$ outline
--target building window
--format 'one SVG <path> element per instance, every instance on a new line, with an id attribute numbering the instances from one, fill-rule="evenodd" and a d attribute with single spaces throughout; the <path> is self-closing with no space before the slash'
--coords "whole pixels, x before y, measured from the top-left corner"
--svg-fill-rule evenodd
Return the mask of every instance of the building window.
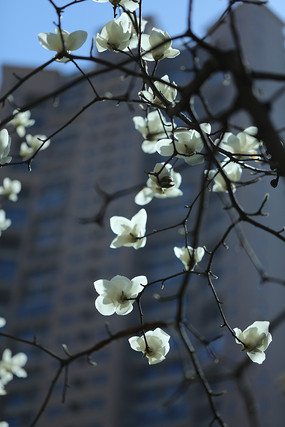
<path id="1" fill-rule="evenodd" d="M 65 204 L 67 199 L 68 193 L 68 183 L 56 183 L 48 186 L 41 189 L 40 195 L 37 201 L 37 207 L 39 211 L 44 211 L 47 209 L 62 208 Z"/>
<path id="2" fill-rule="evenodd" d="M 22 208 L 18 205 L 11 205 L 9 206 L 5 206 L 6 217 L 10 219 L 12 222 L 12 227 L 22 227 L 26 224 L 27 218 L 27 211 L 23 208 Z"/>
<path id="3" fill-rule="evenodd" d="M 44 248 L 48 248 L 59 244 L 62 236 L 63 218 L 61 217 L 45 217 L 38 221 L 35 230 L 35 235 L 34 239 L 35 249 Z"/>
<path id="4" fill-rule="evenodd" d="M 15 279 L 17 271 L 17 264 L 15 260 L 11 259 L 7 259 L 3 258 L 5 259 L 0 259 L 0 266 L 1 276 L 1 280 L 6 280 L 11 281 Z"/>

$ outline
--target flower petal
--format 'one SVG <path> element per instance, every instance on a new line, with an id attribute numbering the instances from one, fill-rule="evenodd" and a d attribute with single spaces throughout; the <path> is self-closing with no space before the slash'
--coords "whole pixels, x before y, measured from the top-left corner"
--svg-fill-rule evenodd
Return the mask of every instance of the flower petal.
<path id="1" fill-rule="evenodd" d="M 132 217 L 131 222 L 131 227 L 134 228 L 136 224 L 140 230 L 145 230 L 146 223 L 147 219 L 147 213 L 145 209 L 141 209 Z"/>
<path id="2" fill-rule="evenodd" d="M 122 234 L 124 235 L 118 235 L 112 242 L 111 241 L 110 248 L 118 248 L 124 246 L 132 246 L 133 244 L 130 240 L 129 236 L 126 234 Z"/>
<path id="3" fill-rule="evenodd" d="M 139 205 L 145 205 L 149 203 L 152 199 L 154 195 L 152 189 L 145 187 L 135 196 L 135 203 Z"/>
<path id="4" fill-rule="evenodd" d="M 142 275 L 143 276 L 138 276 L 131 279 L 132 285 L 132 294 L 137 294 L 143 290 L 143 285 L 144 287 L 147 283 L 147 277 Z"/>
<path id="5" fill-rule="evenodd" d="M 38 35 L 38 39 L 40 43 L 45 49 L 58 52 L 62 51 L 63 47 L 61 38 L 59 34 L 49 33 L 41 33 L 39 34 Z"/>
<path id="6" fill-rule="evenodd" d="M 110 218 L 110 225 L 111 229 L 114 233 L 119 234 L 126 232 L 127 228 L 131 228 L 131 221 L 128 219 L 124 217 L 118 216 L 114 216 Z"/>
<path id="7" fill-rule="evenodd" d="M 133 246 L 135 250 L 136 249 L 143 248 L 146 244 L 147 238 L 145 237 L 146 238 L 138 239 L 136 242 L 132 243 L 131 247 L 132 246 Z"/>
<path id="8" fill-rule="evenodd" d="M 94 282 L 95 291 L 96 290 L 99 295 L 100 293 L 100 295 L 104 293 L 110 284 L 110 282 L 108 280 L 100 279 Z"/>
<path id="9" fill-rule="evenodd" d="M 73 51 L 79 49 L 85 42 L 87 38 L 87 32 L 85 31 L 77 30 L 79 31 L 75 31 L 70 34 L 69 35 L 66 41 L 66 49 L 70 51 Z"/>
<path id="10" fill-rule="evenodd" d="M 148 154 L 152 154 L 155 153 L 156 149 L 156 141 L 152 141 L 146 140 L 144 141 L 143 142 L 141 146 L 142 150 L 142 151 Z"/>
<path id="11" fill-rule="evenodd" d="M 143 338 L 138 336 L 134 336 L 128 339 L 129 343 L 132 349 L 136 351 L 143 351 L 144 353 L 145 348 L 145 344 Z"/>
<path id="12" fill-rule="evenodd" d="M 158 141 L 156 145 L 156 150 L 160 155 L 169 157 L 173 155 L 174 151 L 174 148 L 171 139 L 163 139 L 159 141 Z"/>
<path id="13" fill-rule="evenodd" d="M 99 295 L 95 301 L 95 306 L 99 313 L 106 316 L 111 315 L 115 313 L 115 306 L 112 301 L 112 300 L 107 297 Z"/>
<path id="14" fill-rule="evenodd" d="M 265 353 L 263 352 L 247 352 L 248 357 L 254 362 L 260 364 L 262 364 L 264 361 L 266 357 Z"/>

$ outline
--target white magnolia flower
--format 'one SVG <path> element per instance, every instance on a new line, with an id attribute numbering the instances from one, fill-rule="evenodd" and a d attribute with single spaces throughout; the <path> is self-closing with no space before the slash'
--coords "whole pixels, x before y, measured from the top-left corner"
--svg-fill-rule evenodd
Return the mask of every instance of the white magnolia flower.
<path id="1" fill-rule="evenodd" d="M 6 163 L 10 163 L 12 159 L 11 155 L 10 157 L 9 155 L 11 143 L 11 139 L 6 129 L 2 129 L 0 132 L 0 165 L 2 165 Z"/>
<path id="2" fill-rule="evenodd" d="M 133 30 L 132 23 L 128 15 L 124 11 L 118 19 L 114 19 L 108 22 L 103 28 L 100 34 L 97 32 L 96 41 L 96 45 L 99 52 L 102 52 L 107 50 L 116 51 L 120 50 L 121 51 L 127 50 L 129 45 Z"/>
<path id="3" fill-rule="evenodd" d="M 5 382 L 5 377 L 10 378 L 14 375 L 20 378 L 24 378 L 27 377 L 27 372 L 23 368 L 27 362 L 27 355 L 21 352 L 16 354 L 13 357 L 11 350 L 7 348 L 4 351 L 2 355 L 2 359 L 0 362 L 0 376 L 3 385 L 3 377 Z"/>
<path id="4" fill-rule="evenodd" d="M 177 153 L 175 157 L 184 159 L 187 164 L 194 165 L 199 164 L 204 162 L 204 156 L 200 154 L 200 153 L 204 146 L 202 138 L 199 132 L 193 129 L 189 130 L 177 130 L 174 134 L 175 140 L 174 142 Z M 160 155 L 169 157 L 174 154 L 174 147 L 172 139 L 161 139 L 156 146 L 156 150 Z M 209 123 L 205 123 L 200 125 L 202 131 L 208 134 L 211 132 L 211 127 Z"/>
<path id="5" fill-rule="evenodd" d="M 167 131 L 171 131 L 172 127 L 171 122 L 166 122 L 162 114 L 155 110 L 149 113 L 145 119 L 141 116 L 137 116 L 133 117 L 133 121 L 136 129 L 140 132 L 145 139 L 142 144 L 142 150 L 146 153 L 153 154 L 156 150 L 156 144 L 159 139 L 165 137 Z"/>
<path id="6" fill-rule="evenodd" d="M 11 220 L 6 218 L 6 212 L 2 209 L 0 209 L 0 237 L 2 233 L 2 231 L 5 231 L 11 224 Z"/>
<path id="7" fill-rule="evenodd" d="M 170 86 L 167 83 L 171 83 L 170 82 L 168 75 L 164 75 L 161 79 L 162 80 L 166 82 L 166 83 L 156 82 L 155 81 L 154 85 L 156 88 L 168 101 L 172 103 L 175 99 L 177 95 L 177 89 Z M 163 106 L 164 104 L 156 95 L 150 87 L 148 90 L 144 90 L 139 92 L 139 94 L 138 94 L 141 99 L 151 103 L 151 104 L 155 104 L 159 106 Z M 175 82 L 172 82 L 173 85 L 177 86 Z"/>
<path id="8" fill-rule="evenodd" d="M 232 190 L 233 192 L 235 191 L 235 187 L 234 182 L 238 182 L 240 178 L 242 173 L 242 169 L 240 165 L 236 163 L 232 162 L 231 163 L 227 157 L 221 164 L 221 168 L 222 168 L 225 174 L 230 181 Z M 208 174 L 209 179 L 214 179 L 214 184 L 212 190 L 212 191 L 217 192 L 228 192 L 226 182 L 224 178 L 221 173 L 222 172 L 217 172 L 217 170 L 210 170 Z"/>
<path id="9" fill-rule="evenodd" d="M 132 337 L 128 340 L 132 349 L 136 351 L 141 351 L 143 354 L 143 356 L 148 358 L 148 364 L 156 364 L 162 362 L 165 358 L 170 349 L 169 342 L 170 336 L 160 328 L 156 328 L 156 329 L 152 331 L 148 331 L 145 333 L 145 339 L 142 335 L 141 337 L 137 336 Z M 145 341 L 146 337 L 146 343 Z"/>
<path id="10" fill-rule="evenodd" d="M 117 5 L 121 6 L 126 10 L 132 12 L 139 8 L 139 4 L 138 0 L 92 0 L 99 3 L 104 3 L 109 2 L 113 5 L 115 6 Z"/>
<path id="11" fill-rule="evenodd" d="M 126 315 L 132 311 L 134 300 L 143 289 L 143 286 L 147 284 L 147 278 L 144 276 L 137 276 L 130 280 L 126 277 L 118 275 L 109 280 L 111 281 L 102 279 L 95 281 L 94 284 L 95 288 L 99 295 L 95 301 L 95 308 L 103 315 L 111 315 L 115 313 L 119 315 Z"/>
<path id="12" fill-rule="evenodd" d="M 10 199 L 8 200 L 14 201 L 14 202 L 18 200 L 18 195 L 21 190 L 21 182 L 18 180 L 11 180 L 11 179 L 7 177 L 3 179 L 3 184 L 4 185 L 0 186 L 0 195 L 4 195 L 8 197 Z"/>
<path id="13" fill-rule="evenodd" d="M 124 217 L 114 216 L 110 218 L 110 226 L 112 230 L 117 236 L 111 243 L 110 248 L 117 248 L 123 246 L 130 247 L 134 247 L 134 249 L 138 249 L 144 247 L 146 243 L 146 237 L 144 237 L 146 229 L 147 214 L 145 209 L 141 209 L 138 213 L 133 216 L 130 220 Z"/>
<path id="14" fill-rule="evenodd" d="M 50 144 L 50 140 L 47 140 L 43 145 L 43 142 L 47 137 L 44 135 L 39 134 L 33 136 L 29 134 L 27 135 L 26 136 L 26 142 L 23 142 L 20 147 L 20 155 L 23 159 L 24 160 L 32 156 L 39 148 L 42 144 L 41 150 L 47 149 Z"/>
<path id="15" fill-rule="evenodd" d="M 143 55 L 143 59 L 151 61 L 158 61 L 165 58 L 173 58 L 179 55 L 180 51 L 171 47 L 172 43 L 171 39 L 168 33 L 154 27 L 152 30 L 150 35 L 142 34 L 141 44 L 142 48 L 145 52 Z"/>
<path id="16" fill-rule="evenodd" d="M 180 196 L 183 194 L 179 188 L 182 179 L 180 174 L 173 171 L 172 165 L 168 164 L 164 165 L 164 163 L 157 163 L 154 168 L 153 173 L 159 175 L 154 175 L 150 174 L 148 179 L 146 183 L 146 187 L 141 190 L 135 197 L 135 203 L 139 205 L 146 205 L 151 201 L 153 197 L 160 198 L 170 198 Z"/>
<path id="17" fill-rule="evenodd" d="M 6 320 L 2 317 L 0 317 L 0 328 L 5 326 L 6 324 Z"/>
<path id="18" fill-rule="evenodd" d="M 14 126 L 19 137 L 23 137 L 26 133 L 26 127 L 30 127 L 30 126 L 34 125 L 35 121 L 36 120 L 30 119 L 31 113 L 30 111 L 20 112 L 18 110 L 14 110 L 13 112 L 14 118 L 8 123 Z"/>
<path id="19" fill-rule="evenodd" d="M 191 265 L 191 270 L 194 270 L 195 266 L 201 261 L 204 255 L 205 251 L 203 247 L 199 247 L 194 250 L 194 252 L 192 246 L 189 246 L 185 247 L 174 247 L 174 251 L 175 255 L 183 264 L 186 270 L 190 270 L 189 269 Z"/>
<path id="20" fill-rule="evenodd" d="M 242 132 L 235 135 L 229 132 L 225 133 L 221 141 L 217 140 L 215 142 L 216 145 L 225 150 L 234 154 L 243 154 L 246 156 L 251 156 L 256 153 L 257 150 L 262 143 L 256 139 L 255 136 L 259 130 L 253 126 L 247 128 Z M 245 156 L 236 156 L 242 158 Z"/>
<path id="21" fill-rule="evenodd" d="M 38 36 L 39 43 L 46 49 L 52 51 L 56 51 L 58 54 L 64 51 L 64 47 L 65 47 L 67 53 L 79 49 L 85 42 L 87 38 L 87 32 L 80 30 L 70 33 L 64 30 L 60 30 L 56 28 L 55 33 L 39 33 Z M 66 62 L 70 60 L 64 57 L 56 60 L 59 62 Z M 64 41 L 64 46 L 63 45 Z"/>
<path id="22" fill-rule="evenodd" d="M 253 324 L 246 328 L 243 332 L 238 328 L 233 329 L 235 333 L 237 338 L 242 341 L 242 343 L 236 339 L 236 343 L 243 345 L 243 350 L 245 350 L 250 359 L 255 363 L 262 364 L 266 357 L 264 352 L 268 347 L 272 340 L 272 337 L 268 330 L 270 322 L 268 321 L 255 321 Z"/>

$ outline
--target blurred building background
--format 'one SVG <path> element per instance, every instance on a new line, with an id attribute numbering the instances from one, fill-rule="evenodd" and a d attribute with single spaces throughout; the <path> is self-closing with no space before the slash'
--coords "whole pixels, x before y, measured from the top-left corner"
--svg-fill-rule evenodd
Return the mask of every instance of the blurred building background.
<path id="1" fill-rule="evenodd" d="M 126 104 L 107 101 L 91 106 L 51 140 L 51 145 L 32 162 L 32 171 L 28 173 L 27 166 L 16 166 L 0 169 L 1 179 L 6 176 L 22 181 L 22 190 L 16 203 L 3 201 L 3 206 L 13 225 L 0 236 L 0 315 L 8 319 L 4 332 L 38 342 L 63 357 L 62 344 L 66 344 L 72 354 L 91 345 L 107 336 L 106 321 L 112 333 L 138 322 L 137 311 L 125 317 L 104 318 L 94 309 L 95 291 L 92 283 L 99 278 L 111 279 L 117 273 L 131 278 L 145 273 L 150 281 L 181 271 L 182 265 L 173 254 L 171 245 L 184 246 L 184 238 L 175 229 L 149 237 L 146 248 L 138 251 L 128 248 L 112 250 L 109 245 L 114 236 L 109 227 L 109 216 L 118 215 L 130 218 L 140 209 L 132 200 L 135 193 L 118 199 L 109 205 L 102 228 L 91 222 L 83 225 L 79 220 L 94 217 L 101 207 L 102 198 L 95 190 L 95 185 L 109 193 L 146 182 L 145 170 L 150 171 L 161 157 L 145 155 L 140 149 L 141 135 L 133 129 L 132 116 L 144 113 Z M 151 366 L 129 347 L 127 339 L 112 344 L 93 356 L 98 365 L 93 368 L 84 357 L 70 366 L 65 403 L 61 404 L 66 379 L 59 379 L 49 405 L 37 425 L 44 427 L 54 425 L 65 427 L 111 427 L 154 426 L 165 427 L 208 426 L 212 417 L 207 399 L 195 378 L 193 369 L 177 340 L 174 331 L 169 331 L 172 337 L 171 350 L 165 362 Z M 214 391 L 229 390 L 226 394 L 216 400 L 220 411 L 230 427 L 251 426 L 243 398 L 249 388 L 255 401 L 248 405 L 250 412 L 256 403 L 261 427 L 282 426 L 285 417 L 284 398 L 276 381 L 284 368 L 283 327 L 276 330 L 263 366 L 252 364 L 245 371 L 245 380 L 237 385 L 226 377 L 237 363 L 246 358 L 229 336 L 214 342 L 212 346 L 222 363 L 216 364 L 197 339 L 193 338 L 201 362 L 211 379 Z M 226 242 L 231 250 L 220 249 L 215 259 L 216 286 L 230 324 L 243 330 L 255 320 L 270 320 L 284 308 L 284 290 L 276 284 L 260 284 L 260 278 L 234 235 Z M 29 426 L 41 405 L 56 371 L 56 361 L 36 348 L 1 338 L 1 347 L 24 352 L 28 355 L 27 380 L 14 379 L 7 387 L 7 396 L 1 397 L 0 418 L 8 421 L 11 427 Z M 242 45 L 249 64 L 256 70 L 284 73 L 284 56 L 283 23 L 266 8 L 244 5 L 236 10 Z M 26 133 L 51 135 L 93 99 L 93 94 L 89 84 L 85 81 L 31 109 L 35 124 Z M 183 198 L 152 201 L 146 208 L 148 215 L 148 231 L 177 223 L 185 216 L 185 207 L 195 197 L 203 176 L 203 167 L 196 166 L 183 172 Z M 189 323 L 209 340 L 223 332 L 219 327 L 221 320 L 211 292 L 204 280 L 194 276 L 187 297 Z M 269 182 L 239 189 L 239 197 L 249 211 L 257 211 L 266 192 L 270 192 L 270 216 L 265 221 L 275 229 L 284 225 L 284 182 L 276 189 L 271 188 Z M 284 250 L 281 243 L 260 231 L 245 227 L 244 232 L 270 276 L 284 277 Z M 77 75 L 66 77 L 54 71 L 43 71 L 28 81 L 14 94 L 15 105 L 25 105 L 71 82 Z M 227 212 L 222 211 L 219 196 L 209 192 L 200 244 L 212 250 L 230 223 Z M 148 321 L 173 318 L 177 302 L 158 303 L 153 297 L 154 292 L 164 296 L 173 295 L 180 282 L 174 278 L 161 289 L 159 284 L 149 289 L 143 300 L 144 319 Z M 233 99 L 233 88 L 222 83 L 231 76 L 217 74 L 212 77 L 204 89 L 213 113 L 218 112 L 225 101 Z M 187 81 L 192 62 L 190 54 L 185 51 L 177 59 L 161 61 L 158 72 L 179 83 Z M 124 95 L 129 84 L 118 72 L 100 74 L 92 81 L 101 94 Z M 224 24 L 212 36 L 212 43 L 227 49 L 233 46 L 228 25 Z M 15 83 L 14 75 L 23 76 L 30 70 L 6 66 L 3 71 L 3 94 Z M 277 130 L 284 127 L 285 97 L 280 95 L 276 101 L 272 114 Z M 261 80 L 258 89 L 264 100 L 270 99 L 282 85 Z M 21 140 L 12 133 L 12 156 L 16 161 Z M 251 122 L 242 112 L 232 122 L 242 127 Z M 13 107 L 5 106 L 3 117 L 12 112 Z M 222 383 L 216 382 L 217 373 L 226 380 Z"/>

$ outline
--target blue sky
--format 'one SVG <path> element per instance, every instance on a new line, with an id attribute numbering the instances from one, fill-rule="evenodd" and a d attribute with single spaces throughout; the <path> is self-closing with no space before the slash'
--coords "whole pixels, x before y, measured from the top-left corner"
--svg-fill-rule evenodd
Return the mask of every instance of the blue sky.
<path id="1" fill-rule="evenodd" d="M 57 18 L 53 8 L 48 0 L 1 0 L 0 11 L 1 15 L 0 38 L 0 67 L 4 64 L 28 66 L 37 66 L 51 58 L 52 53 L 42 48 L 38 42 L 37 34 L 41 32 L 53 32 L 55 27 L 53 23 Z M 110 3 L 96 3 L 91 0 L 86 1 L 67 9 L 63 16 L 62 27 L 70 32 L 81 29 L 88 32 L 87 43 L 77 52 L 83 55 L 89 53 L 92 35 L 100 31 L 104 24 L 113 18 L 113 11 Z M 143 17 L 152 15 L 155 19 L 157 27 L 167 31 L 172 37 L 184 31 L 186 27 L 187 15 L 189 0 L 143 0 Z M 207 26 L 213 23 L 227 4 L 228 0 L 194 0 L 194 14 L 193 18 L 194 30 L 201 35 Z M 270 0 L 267 5 L 285 21 L 285 0 Z M 61 71 L 70 72 L 74 71 L 72 64 L 55 64 Z M 54 0 L 58 7 L 66 4 L 69 0 Z"/>

